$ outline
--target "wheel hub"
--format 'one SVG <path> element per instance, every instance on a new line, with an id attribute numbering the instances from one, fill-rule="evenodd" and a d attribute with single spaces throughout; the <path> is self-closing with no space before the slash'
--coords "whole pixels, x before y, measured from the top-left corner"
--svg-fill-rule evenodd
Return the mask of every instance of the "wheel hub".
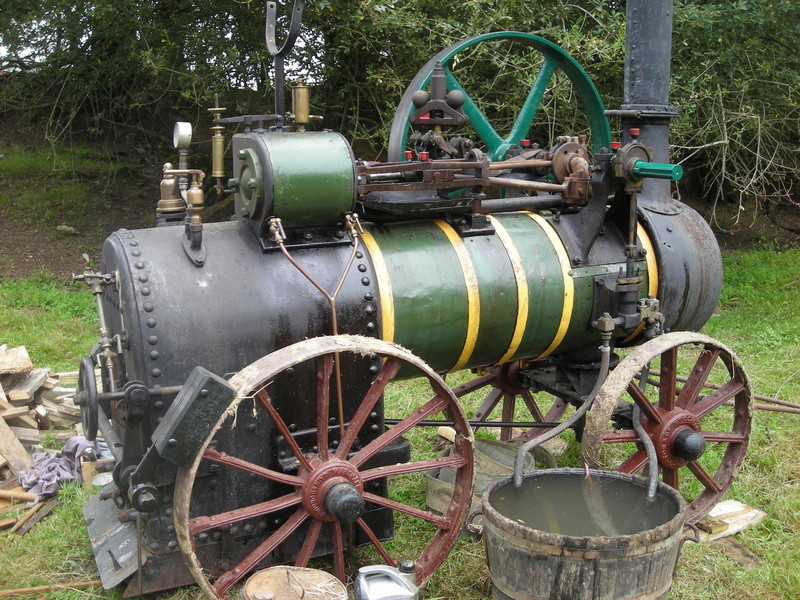
<path id="1" fill-rule="evenodd" d="M 693 414 L 683 409 L 676 409 L 668 412 L 661 413 L 662 423 L 652 426 L 643 415 L 646 431 L 653 441 L 659 460 L 664 467 L 671 469 L 677 469 L 699 458 L 705 450 L 705 440 L 700 432 L 701 426 L 699 419 Z"/>
<path id="2" fill-rule="evenodd" d="M 317 458 L 311 461 L 312 471 L 301 475 L 304 479 L 304 485 L 302 489 L 303 505 L 313 517 L 319 520 L 330 522 L 338 520 L 348 523 L 356 520 L 364 513 L 363 484 L 359 472 L 352 464 L 336 459 L 322 461 Z"/>

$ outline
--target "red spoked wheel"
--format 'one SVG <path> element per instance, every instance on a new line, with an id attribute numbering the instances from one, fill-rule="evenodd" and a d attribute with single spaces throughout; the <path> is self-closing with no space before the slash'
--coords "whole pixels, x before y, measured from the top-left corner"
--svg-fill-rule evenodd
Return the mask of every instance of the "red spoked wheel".
<path id="1" fill-rule="evenodd" d="M 347 581 L 346 552 L 355 536 L 368 541 L 376 551 L 370 561 L 398 565 L 400 560 L 415 560 L 417 580 L 422 583 L 444 559 L 457 538 L 470 504 L 472 484 L 472 432 L 457 401 L 444 381 L 419 358 L 395 344 L 357 336 L 343 335 L 309 339 L 272 353 L 240 371 L 229 382 L 239 393 L 224 416 L 214 425 L 192 465 L 179 471 L 176 477 L 174 519 L 178 540 L 191 571 L 200 586 L 211 598 L 227 598 L 229 590 L 253 570 L 273 563 L 287 545 L 297 549 L 291 562 L 304 568 L 315 555 L 332 553 L 333 571 L 340 580 Z M 214 439 L 236 434 L 236 417 L 244 411 L 264 411 L 285 442 L 296 469 L 260 464 L 248 459 L 217 451 Z M 305 368 L 313 369 L 315 384 L 315 424 L 311 449 L 300 449 L 309 443 L 282 415 L 290 409 L 270 395 L 271 384 L 282 374 Z M 273 497 L 243 500 L 228 498 L 223 509 L 206 506 L 197 498 L 202 495 L 202 485 L 195 486 L 200 474 L 212 468 L 241 471 L 286 491 Z M 346 363 L 348 357 L 370 357 L 379 368 L 357 408 L 344 416 L 344 427 L 331 426 L 338 414 L 336 362 Z M 396 424 L 377 432 L 373 425 L 387 384 L 401 371 L 419 376 L 428 387 L 423 398 L 408 399 Z M 265 516 L 273 526 L 259 538 L 254 538 L 244 558 L 224 559 L 203 561 L 203 545 L 214 539 L 214 532 L 250 527 Z M 413 439 L 408 460 L 380 466 L 380 453 L 422 430 L 434 435 L 436 429 L 425 426 L 438 421 L 447 422 L 457 431 L 451 456 L 441 457 L 434 446 L 418 450 Z M 408 494 L 408 478 L 420 478 L 442 466 L 455 470 L 453 493 L 443 515 L 432 513 L 425 505 L 424 494 Z M 390 511 L 397 529 L 398 522 L 412 520 L 416 556 L 395 556 L 391 543 L 378 538 L 365 513 L 376 508 Z M 389 478 L 388 495 L 373 491 L 384 479 Z M 359 439 L 372 426 L 372 439 L 362 444 Z M 395 496 L 391 482 L 399 481 L 403 490 Z"/>
<path id="2" fill-rule="evenodd" d="M 534 423 L 550 423 L 559 421 L 570 404 L 559 398 L 556 399 L 546 413 L 542 410 L 533 394 L 519 382 L 518 376 L 519 366 L 518 362 L 512 362 L 488 368 L 486 373 L 453 389 L 456 398 L 462 398 L 468 394 L 485 388 L 489 390 L 482 403 L 470 418 L 470 422 L 484 422 L 499 405 L 501 409 L 500 418 L 502 422 L 514 422 L 518 401 L 523 402 Z M 513 435 L 513 426 L 500 426 L 500 439 L 505 442 L 514 439 L 526 441 L 543 433 L 546 428 L 530 427 L 517 436 Z"/>
<path id="3" fill-rule="evenodd" d="M 720 499 L 731 484 L 745 456 L 751 427 L 751 393 L 749 383 L 740 361 L 728 347 L 708 336 L 689 332 L 675 332 L 662 335 L 638 347 L 622 360 L 603 384 L 588 415 L 582 446 L 583 458 L 592 465 L 609 467 L 628 473 L 646 473 L 648 460 L 646 451 L 632 425 L 633 405 L 639 408 L 641 425 L 655 447 L 661 479 L 684 495 L 688 503 L 686 521 L 692 523 L 704 516 Z"/>

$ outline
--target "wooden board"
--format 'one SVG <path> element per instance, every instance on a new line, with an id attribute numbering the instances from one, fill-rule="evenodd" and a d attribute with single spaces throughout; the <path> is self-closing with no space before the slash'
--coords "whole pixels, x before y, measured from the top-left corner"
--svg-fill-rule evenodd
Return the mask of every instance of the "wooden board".
<path id="1" fill-rule="evenodd" d="M 25 406 L 20 407 L 13 407 L 8 409 L 0 410 L 0 415 L 4 420 L 8 421 L 14 418 L 22 416 L 27 416 L 29 409 Z"/>
<path id="2" fill-rule="evenodd" d="M 27 403 L 33 398 L 35 393 L 49 377 L 50 369 L 43 368 L 41 369 L 33 369 L 23 378 L 12 387 L 6 390 L 6 394 L 9 402 L 16 406 Z"/>
<path id="3" fill-rule="evenodd" d="M 33 369 L 33 364 L 24 345 L 0 352 L 0 374 L 8 374 L 25 373 Z"/>
<path id="4" fill-rule="evenodd" d="M 39 430 L 25 427 L 20 427 L 10 426 L 10 428 L 19 441 L 24 444 L 32 444 L 36 445 L 41 443 L 41 434 Z"/>
<path id="5" fill-rule="evenodd" d="M 727 524 L 727 529 L 713 533 L 701 531 L 700 536 L 701 541 L 711 541 L 732 535 L 741 531 L 747 527 L 761 522 L 766 516 L 765 512 L 751 507 L 735 500 L 726 500 L 717 504 L 708 514 L 713 519 L 721 521 Z"/>
<path id="6" fill-rule="evenodd" d="M 32 459 L 5 421 L 6 420 L 0 419 L 0 454 L 8 461 L 8 465 L 14 475 L 18 475 L 20 472 L 31 468 L 33 463 Z"/>

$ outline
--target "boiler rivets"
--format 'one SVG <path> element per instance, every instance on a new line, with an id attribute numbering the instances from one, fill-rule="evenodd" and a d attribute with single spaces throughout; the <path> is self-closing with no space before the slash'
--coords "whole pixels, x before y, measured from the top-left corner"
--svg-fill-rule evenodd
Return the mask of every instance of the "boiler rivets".
<path id="1" fill-rule="evenodd" d="M 145 303 L 143 306 L 144 311 L 148 313 L 152 312 L 154 310 L 154 306 L 153 304 L 148 302 L 149 303 Z"/>
<path id="2" fill-rule="evenodd" d="M 158 340 L 157 336 L 153 335 L 152 335 L 147 338 L 148 345 L 156 345 L 158 341 Z"/>
<path id="3" fill-rule="evenodd" d="M 155 318 L 153 317 L 149 317 L 145 322 L 148 327 L 153 328 L 156 326 L 157 322 Z"/>
<path id="4" fill-rule="evenodd" d="M 370 285 L 370 279 L 366 277 L 365 277 L 361 279 L 362 284 L 365 286 Z"/>
<path id="5" fill-rule="evenodd" d="M 358 266 L 358 270 L 361 272 L 366 272 L 367 268 L 366 265 L 362 264 L 359 264 Z"/>

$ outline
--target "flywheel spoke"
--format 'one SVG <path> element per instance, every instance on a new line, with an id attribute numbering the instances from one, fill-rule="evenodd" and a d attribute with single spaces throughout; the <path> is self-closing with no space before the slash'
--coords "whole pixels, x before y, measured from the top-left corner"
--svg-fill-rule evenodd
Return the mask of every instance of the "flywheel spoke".
<path id="1" fill-rule="evenodd" d="M 294 492 L 268 501 L 210 516 L 203 516 L 192 519 L 189 523 L 189 530 L 192 535 L 205 531 L 230 525 L 240 521 L 269 514 L 299 504 L 302 499 L 298 493 Z"/>
<path id="2" fill-rule="evenodd" d="M 336 453 L 337 458 L 345 459 L 352 448 L 353 442 L 380 398 L 389 382 L 396 376 L 402 364 L 396 357 L 388 357 L 362 401 L 351 420 L 340 443 Z"/>
<path id="3" fill-rule="evenodd" d="M 273 405 L 271 399 L 265 389 L 261 389 L 256 396 L 262 406 L 268 413 L 273 422 L 278 428 L 292 452 L 304 468 L 310 471 L 312 468 L 308 460 L 298 445 L 290 430 Z"/>
<path id="4" fill-rule="evenodd" d="M 305 509 L 300 508 L 271 535 L 232 569 L 221 576 L 214 582 L 213 586 L 218 595 L 222 595 L 251 571 L 263 560 L 290 536 L 309 516 Z"/>
<path id="5" fill-rule="evenodd" d="M 279 483 L 294 486 L 302 485 L 302 481 L 299 477 L 292 475 L 275 471 L 235 457 L 219 452 L 214 448 L 208 446 L 203 454 L 203 458 L 211 462 L 232 467 Z"/>
<path id="6" fill-rule="evenodd" d="M 733 444 L 738 444 L 745 443 L 749 440 L 746 434 L 734 432 L 711 432 L 701 431 L 702 434 L 706 441 Z"/>
<path id="7" fill-rule="evenodd" d="M 678 475 L 679 473 L 678 469 L 672 469 L 664 468 L 662 471 L 662 476 L 664 483 L 675 489 L 679 489 L 679 479 Z"/>
<path id="8" fill-rule="evenodd" d="M 471 420 L 478 421 L 482 421 L 492 412 L 499 402 L 503 395 L 503 390 L 498 387 L 494 387 L 489 393 L 480 406 L 474 414 Z"/>
<path id="9" fill-rule="evenodd" d="M 387 498 L 370 493 L 364 493 L 363 498 L 368 502 L 406 514 L 421 519 L 434 525 L 439 529 L 448 530 L 453 527 L 449 520 L 442 516 L 437 515 L 429 511 L 425 511 Z"/>

